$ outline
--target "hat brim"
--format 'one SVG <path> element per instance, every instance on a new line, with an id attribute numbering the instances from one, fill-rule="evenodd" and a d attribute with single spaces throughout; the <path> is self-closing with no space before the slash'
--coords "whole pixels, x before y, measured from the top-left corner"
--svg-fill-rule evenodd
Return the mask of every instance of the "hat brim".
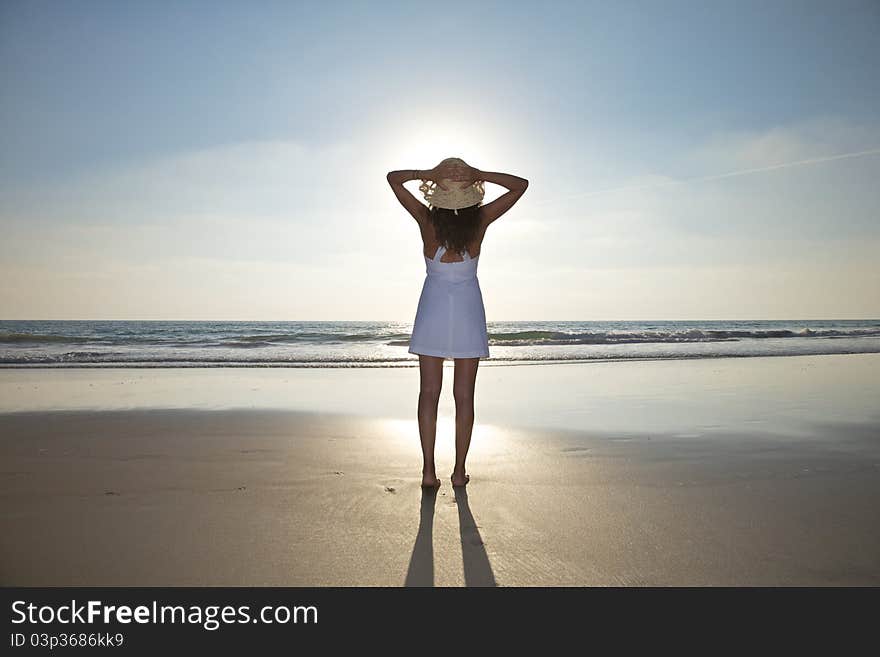
<path id="1" fill-rule="evenodd" d="M 463 189 L 457 186 L 460 183 L 456 181 L 441 181 L 449 188 L 445 190 L 436 185 L 428 188 L 424 194 L 425 200 L 431 205 L 435 207 L 447 209 L 460 209 L 472 206 L 481 202 L 484 197 L 484 191 L 475 184 L 467 187 Z"/>

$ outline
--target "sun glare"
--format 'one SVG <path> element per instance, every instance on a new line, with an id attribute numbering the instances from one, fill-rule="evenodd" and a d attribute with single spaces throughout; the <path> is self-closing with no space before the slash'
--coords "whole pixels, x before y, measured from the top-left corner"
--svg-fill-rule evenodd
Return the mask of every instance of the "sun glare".
<path id="1" fill-rule="evenodd" d="M 388 145 L 380 150 L 380 156 L 388 169 L 404 168 L 431 169 L 446 157 L 459 157 L 473 166 L 486 166 L 486 162 L 496 161 L 496 150 L 491 143 L 491 136 L 483 127 L 464 120 L 456 120 L 448 117 L 419 114 L 418 118 L 390 123 L 382 129 L 382 141 Z"/>
<path id="2" fill-rule="evenodd" d="M 472 441 L 469 453 L 483 455 L 498 453 L 503 450 L 509 437 L 503 429 L 490 424 L 475 422 L 472 431 Z M 382 433 L 393 440 L 399 445 L 407 449 L 417 449 L 419 444 L 419 432 L 417 420 L 386 418 L 381 421 Z M 454 416 L 444 413 L 442 409 L 437 419 L 436 432 L 436 453 L 439 457 L 449 460 L 454 458 L 455 421 Z"/>

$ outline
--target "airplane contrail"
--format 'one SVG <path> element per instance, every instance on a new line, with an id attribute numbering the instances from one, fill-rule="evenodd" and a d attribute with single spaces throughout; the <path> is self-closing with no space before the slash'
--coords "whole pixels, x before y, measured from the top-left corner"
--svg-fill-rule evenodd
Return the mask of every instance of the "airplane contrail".
<path id="1" fill-rule="evenodd" d="M 622 191 L 631 191 L 649 189 L 692 182 L 714 180 L 791 167 L 866 156 L 880 154 L 880 148 L 868 150 L 821 157 L 812 158 L 762 167 L 758 167 L 719 174 L 681 179 L 644 185 L 639 185 L 610 188 L 535 202 L 531 205 L 544 205 L 577 198 L 582 198 Z"/>

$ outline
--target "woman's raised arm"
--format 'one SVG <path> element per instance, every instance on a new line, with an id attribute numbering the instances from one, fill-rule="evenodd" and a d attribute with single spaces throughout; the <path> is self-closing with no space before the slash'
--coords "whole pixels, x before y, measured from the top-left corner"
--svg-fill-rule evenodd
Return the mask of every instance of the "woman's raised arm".
<path id="1" fill-rule="evenodd" d="M 421 225 L 422 221 L 428 218 L 428 207 L 412 194 L 403 184 L 410 180 L 432 180 L 443 189 L 448 188 L 434 177 L 440 177 L 436 169 L 402 169 L 398 171 L 389 171 L 386 177 L 391 188 L 400 203 L 413 217 Z"/>
<path id="2" fill-rule="evenodd" d="M 509 191 L 484 206 L 480 207 L 482 228 L 484 229 L 495 220 L 501 216 L 513 206 L 525 192 L 529 183 L 528 179 L 505 173 L 479 171 L 479 179 L 506 187 Z"/>
<path id="3" fill-rule="evenodd" d="M 432 170 L 398 170 L 389 172 L 386 177 L 388 182 L 399 201 L 416 220 L 421 225 L 423 221 L 427 219 L 428 215 L 428 208 L 415 196 L 405 187 L 403 183 L 411 180 L 426 180 L 431 179 Z"/>

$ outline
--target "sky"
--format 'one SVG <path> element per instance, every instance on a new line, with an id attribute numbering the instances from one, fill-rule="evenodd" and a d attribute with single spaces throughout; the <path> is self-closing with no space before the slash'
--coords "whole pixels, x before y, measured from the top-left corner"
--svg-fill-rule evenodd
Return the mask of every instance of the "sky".
<path id="1" fill-rule="evenodd" d="M 51 2 L 3 0 L 0 17 L 0 319 L 412 320 L 426 272 L 419 229 L 388 187 L 387 171 L 430 167 L 453 155 L 484 171 L 511 173 L 529 180 L 529 188 L 516 205 L 487 230 L 478 273 L 488 320 L 805 319 L 880 318 L 880 12 L 877 0 L 826 2 L 486 2 L 447 2 L 440 5 L 406 2 Z M 486 204 L 506 190 L 487 183 Z"/>

